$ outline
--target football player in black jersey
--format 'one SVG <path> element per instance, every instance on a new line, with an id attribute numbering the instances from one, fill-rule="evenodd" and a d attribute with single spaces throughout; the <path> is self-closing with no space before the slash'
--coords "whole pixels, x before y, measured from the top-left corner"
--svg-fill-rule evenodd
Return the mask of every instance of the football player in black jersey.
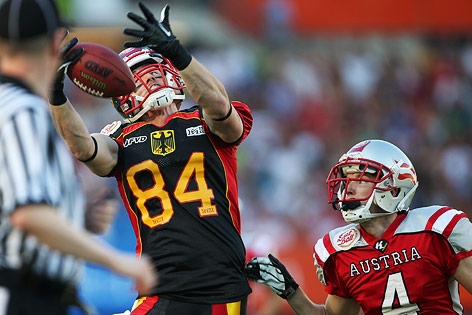
<path id="1" fill-rule="evenodd" d="M 84 163 L 97 175 L 115 177 L 137 239 L 136 255 L 149 255 L 159 273 L 159 284 L 149 296 L 138 296 L 130 314 L 186 314 L 213 315 L 226 314 L 237 315 L 246 314 L 246 300 L 251 290 L 244 274 L 245 250 L 241 237 L 240 216 L 238 205 L 236 148 L 248 135 L 252 126 L 252 116 L 247 104 L 230 101 L 224 87 L 207 69 L 188 53 L 172 33 L 169 23 L 169 6 L 163 8 L 159 22 L 144 5 L 139 4 L 145 18 L 130 12 L 127 16 L 144 30 L 125 29 L 123 33 L 138 37 L 139 41 L 125 43 L 126 49 L 120 54 L 135 75 L 136 89 L 132 94 L 112 99 L 115 108 L 122 115 L 124 122 L 114 122 L 106 126 L 101 133 L 90 135 L 82 120 L 63 93 L 63 83 L 58 78 L 51 101 L 53 117 L 57 128 L 75 157 Z M 185 87 L 198 104 L 185 110 L 180 109 Z"/>

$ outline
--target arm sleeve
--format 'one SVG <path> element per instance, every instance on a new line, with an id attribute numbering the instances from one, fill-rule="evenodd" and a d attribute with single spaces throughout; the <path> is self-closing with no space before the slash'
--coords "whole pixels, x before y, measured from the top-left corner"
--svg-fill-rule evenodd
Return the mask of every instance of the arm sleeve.
<path id="1" fill-rule="evenodd" d="M 452 225 L 450 235 L 448 235 L 448 242 L 452 247 L 454 251 L 455 255 L 454 255 L 451 263 L 450 272 L 449 270 L 450 275 L 454 274 L 460 261 L 467 257 L 472 256 L 472 224 L 468 218 L 464 214 L 457 217 L 456 224 L 453 219 L 450 224 Z M 444 231 L 447 232 L 447 229 Z"/>
<path id="2" fill-rule="evenodd" d="M 316 268 L 316 272 L 319 280 L 324 286 L 325 290 L 328 294 L 335 295 L 345 298 L 351 298 L 348 293 L 344 291 L 345 286 L 341 284 L 341 283 L 337 275 L 335 260 L 336 257 L 332 255 L 327 256 L 317 252 L 317 250 L 321 250 L 324 248 L 321 246 L 323 239 L 320 239 L 317 244 L 318 246 L 314 245 L 314 264 Z M 321 258 L 321 257 L 327 257 L 325 262 Z"/>
<path id="3" fill-rule="evenodd" d="M 121 121 L 115 121 L 103 128 L 100 132 L 101 134 L 109 136 L 112 139 L 117 143 L 119 148 L 118 155 L 118 161 L 115 166 L 110 172 L 110 173 L 101 177 L 113 177 L 120 178 L 121 176 L 120 170 L 121 170 L 124 143 L 123 142 L 123 134 L 122 125 Z"/>
<path id="4" fill-rule="evenodd" d="M 202 124 L 205 130 L 218 145 L 223 148 L 230 147 L 235 147 L 242 143 L 242 142 L 249 134 L 252 128 L 253 123 L 253 119 L 252 114 L 249 108 L 246 104 L 236 101 L 232 101 L 231 103 L 240 116 L 243 123 L 243 133 L 239 139 L 232 143 L 227 143 L 222 140 L 217 136 L 210 131 L 208 126 L 203 119 L 203 115 L 200 106 L 200 117 L 202 120 Z"/>

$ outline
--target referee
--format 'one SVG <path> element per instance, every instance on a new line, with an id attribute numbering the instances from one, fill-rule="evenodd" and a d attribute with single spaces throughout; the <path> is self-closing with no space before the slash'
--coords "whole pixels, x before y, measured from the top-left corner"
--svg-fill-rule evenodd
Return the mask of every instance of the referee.
<path id="1" fill-rule="evenodd" d="M 59 46 L 67 33 L 53 0 L 6 0 L 0 6 L 0 314 L 66 314 L 68 306 L 76 303 L 75 287 L 82 260 L 98 263 L 135 280 L 138 291 L 146 292 L 155 285 L 156 276 L 148 258 L 138 260 L 132 255 L 121 253 L 99 242 L 82 228 L 84 219 L 84 199 L 71 155 L 56 132 L 51 119 L 47 102 L 48 92 L 56 74 L 55 70 L 62 59 Z"/>

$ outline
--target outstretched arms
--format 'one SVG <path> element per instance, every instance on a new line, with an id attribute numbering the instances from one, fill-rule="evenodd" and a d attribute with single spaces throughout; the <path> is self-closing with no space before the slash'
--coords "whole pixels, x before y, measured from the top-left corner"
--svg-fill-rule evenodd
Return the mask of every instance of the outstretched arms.
<path id="1" fill-rule="evenodd" d="M 169 13 L 170 7 L 167 5 L 162 9 L 159 22 L 154 16 L 147 7 L 140 3 L 138 4 L 144 16 L 144 18 L 132 12 L 128 12 L 128 17 L 143 28 L 140 30 L 126 28 L 123 33 L 139 38 L 139 40 L 124 43 L 126 47 L 136 47 L 147 46 L 166 57 L 176 66 L 187 86 L 188 91 L 194 100 L 202 107 L 205 120 L 212 132 L 217 135 L 226 142 L 230 143 L 239 139 L 243 132 L 243 123 L 237 112 L 231 104 L 226 91 L 222 83 L 215 77 L 184 48 L 173 33 L 169 21 Z"/>
<path id="2" fill-rule="evenodd" d="M 111 139 L 107 136 L 99 134 L 94 134 L 92 138 L 85 124 L 80 116 L 68 100 L 63 91 L 65 74 L 69 65 L 77 61 L 83 52 L 83 48 L 73 49 L 78 42 L 78 38 L 74 38 L 63 46 L 62 50 L 63 62 L 57 71 L 57 75 L 52 88 L 49 99 L 52 117 L 57 130 L 66 143 L 69 149 L 78 160 L 84 162 L 92 171 L 98 175 L 107 175 L 113 168 L 116 164 L 118 159 L 118 145 Z"/>

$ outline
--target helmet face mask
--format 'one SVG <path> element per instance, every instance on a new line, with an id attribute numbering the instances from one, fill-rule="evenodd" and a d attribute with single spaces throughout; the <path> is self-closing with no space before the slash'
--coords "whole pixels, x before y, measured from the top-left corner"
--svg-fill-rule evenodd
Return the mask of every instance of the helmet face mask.
<path id="1" fill-rule="evenodd" d="M 166 107 L 172 103 L 174 99 L 184 100 L 185 96 L 182 91 L 186 86 L 178 71 L 168 59 L 146 47 L 142 48 L 129 48 L 121 52 L 120 55 L 130 68 L 132 70 L 137 88 L 133 93 L 118 97 L 112 98 L 112 102 L 115 108 L 120 114 L 126 122 L 134 122 L 150 109 Z M 148 80 L 149 76 L 153 76 L 154 80 Z"/>
<path id="2" fill-rule="evenodd" d="M 385 167 L 381 165 L 378 165 L 373 161 L 360 160 L 349 158 L 345 160 L 340 162 L 333 167 L 329 176 L 328 184 L 329 186 L 329 198 L 331 202 L 336 198 L 336 202 L 357 201 L 361 201 L 368 200 L 376 188 L 384 190 L 389 190 L 394 188 L 381 188 L 379 184 L 381 183 L 393 174 Z M 365 198 L 352 198 L 348 199 L 347 193 L 349 185 L 355 182 L 368 183 L 374 183 L 370 192 Z M 347 177 L 347 174 L 351 174 L 353 173 L 358 173 L 360 177 Z"/>
<path id="3" fill-rule="evenodd" d="M 356 145 L 340 158 L 338 163 L 332 168 L 327 180 L 329 201 L 336 210 L 342 210 L 343 218 L 349 222 L 358 223 L 366 221 L 379 216 L 388 215 L 395 212 L 407 211 L 418 185 L 416 174 L 411 163 L 406 155 L 394 145 L 385 141 L 377 140 L 367 140 Z M 372 183 L 370 193 L 364 196 L 356 198 L 348 197 L 349 185 L 356 185 L 353 183 Z M 377 206 L 381 211 L 372 212 L 373 206 Z M 353 173 L 359 174 L 355 176 L 346 176 Z"/>

